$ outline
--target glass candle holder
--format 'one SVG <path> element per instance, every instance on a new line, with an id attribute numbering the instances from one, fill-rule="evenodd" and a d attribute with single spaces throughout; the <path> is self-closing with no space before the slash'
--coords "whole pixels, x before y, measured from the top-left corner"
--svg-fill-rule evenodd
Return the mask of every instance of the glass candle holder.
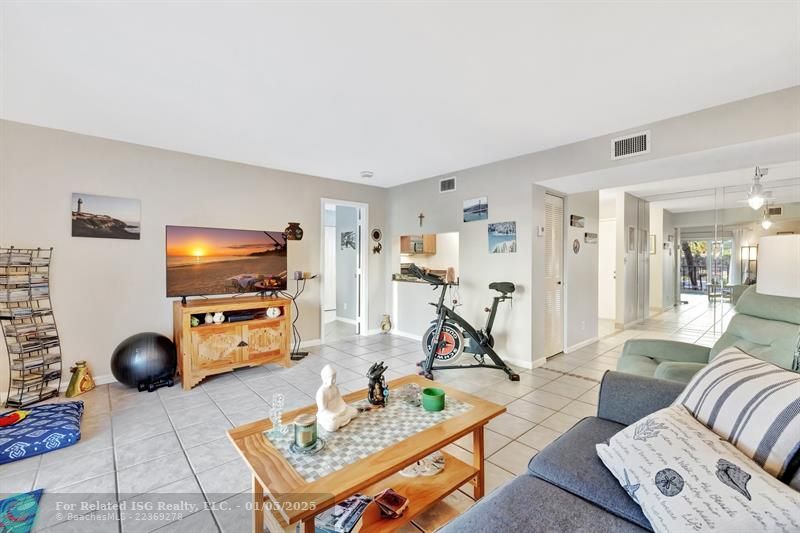
<path id="1" fill-rule="evenodd" d="M 294 423 L 294 439 L 295 445 L 301 448 L 309 448 L 315 445 L 317 440 L 317 425 L 316 416 L 312 414 L 303 414 L 295 418 Z"/>

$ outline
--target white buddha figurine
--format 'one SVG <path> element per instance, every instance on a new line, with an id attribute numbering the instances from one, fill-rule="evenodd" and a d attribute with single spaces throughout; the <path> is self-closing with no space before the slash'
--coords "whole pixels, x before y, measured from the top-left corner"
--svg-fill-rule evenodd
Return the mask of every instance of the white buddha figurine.
<path id="1" fill-rule="evenodd" d="M 336 384 L 336 372 L 334 368 L 327 364 L 321 371 L 322 385 L 318 390 L 316 394 L 316 401 L 318 409 L 317 416 L 318 424 L 327 431 L 332 432 L 349 423 L 358 413 L 357 409 L 345 403 Z"/>

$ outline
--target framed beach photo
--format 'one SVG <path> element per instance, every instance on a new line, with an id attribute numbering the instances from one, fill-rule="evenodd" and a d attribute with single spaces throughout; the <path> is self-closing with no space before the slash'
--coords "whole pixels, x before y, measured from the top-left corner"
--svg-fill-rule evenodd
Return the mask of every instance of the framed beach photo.
<path id="1" fill-rule="evenodd" d="M 463 222 L 470 222 L 488 219 L 488 202 L 487 197 L 482 197 L 466 200 L 463 203 Z"/>
<path id="2" fill-rule="evenodd" d="M 72 193 L 72 237 L 81 237 L 140 240 L 141 200 L 80 193 Z"/>

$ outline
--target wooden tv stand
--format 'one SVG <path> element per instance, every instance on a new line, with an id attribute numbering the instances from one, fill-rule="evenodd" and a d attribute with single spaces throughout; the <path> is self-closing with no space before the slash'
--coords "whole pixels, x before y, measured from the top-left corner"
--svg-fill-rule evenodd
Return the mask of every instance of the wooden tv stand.
<path id="1" fill-rule="evenodd" d="M 291 318 L 291 299 L 253 296 L 234 298 L 230 297 L 192 300 L 183 305 L 180 301 L 173 302 L 173 316 L 174 338 L 178 355 L 178 368 L 185 391 L 190 389 L 208 376 L 230 371 L 240 367 L 274 363 L 290 368 Z M 204 324 L 205 313 L 226 313 L 226 322 L 219 324 Z M 227 321 L 227 316 L 236 312 L 253 314 L 255 318 L 231 322 Z M 266 318 L 266 308 L 278 307 L 281 313 L 278 318 Z M 199 317 L 199 326 L 191 327 L 191 316 Z"/>

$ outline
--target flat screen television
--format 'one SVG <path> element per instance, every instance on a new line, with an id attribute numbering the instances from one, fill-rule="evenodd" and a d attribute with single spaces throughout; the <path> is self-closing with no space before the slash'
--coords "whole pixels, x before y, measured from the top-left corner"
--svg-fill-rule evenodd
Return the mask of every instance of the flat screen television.
<path id="1" fill-rule="evenodd" d="M 168 297 L 178 297 L 286 290 L 287 278 L 287 264 L 286 241 L 282 231 L 263 231 L 177 226 L 166 226 L 166 276 Z"/>

